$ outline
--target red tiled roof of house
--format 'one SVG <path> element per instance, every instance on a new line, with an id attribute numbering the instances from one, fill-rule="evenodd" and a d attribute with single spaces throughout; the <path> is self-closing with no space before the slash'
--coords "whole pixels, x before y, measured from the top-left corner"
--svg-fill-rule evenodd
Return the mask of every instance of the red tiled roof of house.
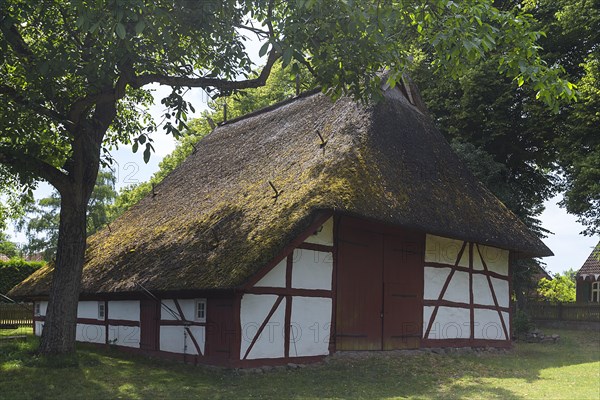
<path id="1" fill-rule="evenodd" d="M 577 275 L 580 276 L 588 274 L 600 274 L 600 241 L 592 251 L 587 259 L 579 270 Z"/>

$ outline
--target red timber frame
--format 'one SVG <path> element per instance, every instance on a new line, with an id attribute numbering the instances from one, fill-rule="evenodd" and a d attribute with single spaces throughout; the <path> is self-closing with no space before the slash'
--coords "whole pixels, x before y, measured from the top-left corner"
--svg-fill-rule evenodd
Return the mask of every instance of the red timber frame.
<path id="1" fill-rule="evenodd" d="M 332 317 L 329 335 L 330 340 L 329 349 L 330 353 L 334 351 L 333 339 L 335 330 L 335 299 L 336 249 L 335 243 L 331 246 L 303 242 L 308 238 L 329 219 L 333 217 L 333 235 L 335 239 L 337 222 L 332 212 L 322 212 L 307 229 L 292 242 L 276 257 L 255 275 L 238 291 L 234 302 L 235 318 L 235 325 L 238 330 L 236 337 L 238 339 L 236 352 L 230 359 L 232 366 L 245 367 L 264 365 L 284 365 L 288 363 L 308 363 L 320 360 L 325 356 L 290 356 L 291 322 L 292 301 L 294 296 L 328 298 L 332 298 Z M 292 287 L 293 258 L 295 249 L 303 249 L 332 254 L 332 290 L 318 289 L 300 289 Z M 242 338 L 241 327 L 241 302 L 243 294 L 264 294 L 277 295 L 277 299 L 258 328 L 244 354 L 240 355 Z M 284 356 L 280 358 L 269 358 L 251 359 L 247 358 L 275 312 L 283 302 L 285 308 L 284 327 Z M 285 287 L 255 287 L 254 285 L 283 260 L 286 260 L 285 277 Z"/>
<path id="2" fill-rule="evenodd" d="M 512 323 L 512 316 L 510 295 L 508 307 L 500 307 L 491 278 L 507 281 L 510 294 L 512 289 L 512 258 L 509 253 L 508 266 L 508 275 L 502 275 L 489 270 L 480 248 L 478 244 L 464 241 L 453 265 L 449 264 L 433 262 L 425 262 L 425 268 L 451 268 L 437 299 L 438 300 L 424 300 L 422 305 L 434 307 L 426 329 L 421 342 L 423 347 L 511 347 L 511 342 L 509 329 L 502 313 L 507 313 L 509 317 L 509 324 Z M 470 338 L 440 339 L 433 339 L 429 338 L 438 311 L 441 306 L 457 308 L 468 309 L 470 314 Z M 474 339 L 475 323 L 474 317 L 475 309 L 484 309 L 497 311 L 505 338 L 505 340 Z M 469 303 L 465 303 L 445 300 L 443 298 L 456 271 L 468 272 L 469 286 Z M 485 275 L 494 305 L 483 305 L 474 303 L 473 274 Z M 479 256 L 484 270 L 473 270 L 473 257 L 476 251 Z M 458 266 L 465 252 L 468 252 L 469 267 Z"/>

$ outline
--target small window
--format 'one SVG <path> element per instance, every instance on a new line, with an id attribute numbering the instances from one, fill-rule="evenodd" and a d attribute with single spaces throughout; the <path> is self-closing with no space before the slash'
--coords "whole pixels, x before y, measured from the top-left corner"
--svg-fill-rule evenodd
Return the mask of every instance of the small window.
<path id="1" fill-rule="evenodd" d="M 197 299 L 196 301 L 195 314 L 195 320 L 199 322 L 205 322 L 206 320 L 206 299 Z"/>
<path id="2" fill-rule="evenodd" d="M 36 316 L 40 316 L 41 314 L 41 304 L 40 302 L 36 302 L 35 304 L 34 302 L 34 315 Z"/>
<path id="3" fill-rule="evenodd" d="M 105 318 L 105 303 L 103 302 L 98 302 L 98 320 L 104 320 Z"/>
<path id="4" fill-rule="evenodd" d="M 593 282 L 591 288 L 591 299 L 590 297 L 591 302 L 600 302 L 600 282 L 596 281 L 598 282 Z"/>

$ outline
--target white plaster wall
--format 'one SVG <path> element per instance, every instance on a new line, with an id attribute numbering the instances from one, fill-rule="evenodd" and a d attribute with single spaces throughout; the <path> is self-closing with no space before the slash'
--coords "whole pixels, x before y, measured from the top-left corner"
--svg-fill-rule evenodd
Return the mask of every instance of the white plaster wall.
<path id="1" fill-rule="evenodd" d="M 37 336 L 41 336 L 42 331 L 44 323 L 43 321 L 35 321 L 35 335 Z"/>
<path id="2" fill-rule="evenodd" d="M 487 278 L 485 275 L 475 273 L 473 276 L 473 284 L 474 300 L 474 304 L 489 305 L 495 305 L 493 299 L 489 286 Z"/>
<path id="3" fill-rule="evenodd" d="M 333 246 L 333 218 L 329 218 L 317 231 L 306 239 L 304 243 L 310 243 L 331 246 Z"/>
<path id="4" fill-rule="evenodd" d="M 464 241 L 462 241 L 427 234 L 426 238 L 425 263 L 432 262 L 454 265 Z M 465 267 L 469 267 L 468 258 L 468 248 L 466 248 L 460 261 L 459 265 Z"/>
<path id="5" fill-rule="evenodd" d="M 506 339 L 498 312 L 494 310 L 480 309 L 474 309 L 474 339 L 497 340 L 504 340 Z M 507 329 L 509 329 L 508 320 L 505 319 Z M 502 314 L 506 314 L 506 319 L 508 315 L 507 312 Z"/>
<path id="6" fill-rule="evenodd" d="M 443 300 L 465 303 L 470 303 L 469 276 L 468 272 L 459 271 L 455 271 L 444 295 Z"/>
<path id="7" fill-rule="evenodd" d="M 329 342 L 331 325 L 332 305 L 332 299 L 328 298 L 302 297 L 294 296 L 292 302 L 289 355 L 292 357 L 297 356 L 306 356 L 325 355 L 329 354 Z"/>
<path id="8" fill-rule="evenodd" d="M 183 326 L 160 326 L 160 350 L 170 352 L 194 355 L 198 355 L 192 339 L 191 339 Z M 190 326 L 189 328 L 200 348 L 202 354 L 205 354 L 205 327 L 201 326 Z"/>
<path id="9" fill-rule="evenodd" d="M 84 324 L 78 323 L 76 329 L 76 340 L 80 342 L 99 343 L 105 343 L 105 339 L 106 331 L 105 326 L 98 325 Z M 83 318 L 89 318 L 88 316 Z"/>
<path id="10" fill-rule="evenodd" d="M 178 299 L 178 302 L 184 315 L 179 317 L 179 312 L 173 299 L 167 299 L 162 301 L 161 310 L 161 319 L 166 320 L 178 320 L 185 319 L 190 321 L 194 321 L 196 303 L 196 299 Z M 175 316 L 172 314 L 174 312 Z"/>
<path id="11" fill-rule="evenodd" d="M 140 327 L 136 326 L 117 326 L 109 325 L 109 343 L 117 345 L 135 348 L 139 348 L 140 340 Z"/>
<path id="12" fill-rule="evenodd" d="M 479 245 L 479 248 L 488 268 L 488 270 L 508 277 L 509 251 L 489 246 Z"/>
<path id="13" fill-rule="evenodd" d="M 242 337 L 240 353 L 240 359 L 244 359 L 243 358 L 255 335 L 277 299 L 278 295 L 262 295 L 244 294 L 241 301 L 240 312 L 240 317 Z M 279 358 L 284 357 L 284 334 L 285 312 L 285 300 L 283 300 L 274 313 L 246 359 L 273 358 Z"/>
<path id="14" fill-rule="evenodd" d="M 286 275 L 287 257 L 281 261 L 262 278 L 253 286 L 258 287 L 277 287 L 281 288 L 285 287 L 286 283 Z"/>
<path id="15" fill-rule="evenodd" d="M 437 300 L 444 284 L 451 270 L 450 268 L 442 268 L 424 267 L 424 300 Z"/>
<path id="16" fill-rule="evenodd" d="M 296 249 L 293 254 L 292 283 L 292 288 L 311 289 L 318 289 L 331 290 L 332 286 L 333 260 L 331 252 L 321 252 L 304 249 Z"/>
<path id="17" fill-rule="evenodd" d="M 81 301 L 78 303 L 77 316 L 79 318 L 98 319 L 98 301 Z"/>
<path id="18" fill-rule="evenodd" d="M 495 294 L 498 301 L 498 305 L 501 307 L 509 307 L 510 294 L 509 291 L 509 282 L 505 280 L 494 278 L 492 277 L 491 279 Z"/>
<path id="19" fill-rule="evenodd" d="M 429 335 L 427 339 L 445 339 L 470 338 L 470 310 L 468 309 L 448 307 L 439 307 L 435 320 Z"/>
<path id="20" fill-rule="evenodd" d="M 134 321 L 140 321 L 140 301 L 108 301 L 108 315 L 109 319 L 129 320 Z"/>

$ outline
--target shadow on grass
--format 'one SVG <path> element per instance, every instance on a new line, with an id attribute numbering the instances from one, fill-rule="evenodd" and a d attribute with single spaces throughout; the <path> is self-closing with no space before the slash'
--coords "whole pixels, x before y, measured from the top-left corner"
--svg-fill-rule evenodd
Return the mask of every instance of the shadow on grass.
<path id="1" fill-rule="evenodd" d="M 273 398 L 312 399 L 320 398 L 341 399 L 441 398 L 493 398 L 510 399 L 537 398 L 597 398 L 598 388 L 591 387 L 591 392 L 574 392 L 574 390 L 598 376 L 600 353 L 600 332 L 555 331 L 562 335 L 562 342 L 555 345 L 519 344 L 508 354 L 489 353 L 460 355 L 456 354 L 440 355 L 433 354 L 401 355 L 394 353 L 384 353 L 374 356 L 336 357 L 321 365 L 294 370 L 282 370 L 265 373 L 241 374 L 237 371 L 212 369 L 162 361 L 124 354 L 114 349 L 104 350 L 85 345 L 81 346 L 76 360 L 52 360 L 35 357 L 30 353 L 38 343 L 31 337 L 25 342 L 0 344 L 0 397 L 9 399 L 34 398 L 83 398 L 95 399 L 118 398 L 134 399 L 157 398 L 182 399 L 192 398 L 215 399 Z"/>

